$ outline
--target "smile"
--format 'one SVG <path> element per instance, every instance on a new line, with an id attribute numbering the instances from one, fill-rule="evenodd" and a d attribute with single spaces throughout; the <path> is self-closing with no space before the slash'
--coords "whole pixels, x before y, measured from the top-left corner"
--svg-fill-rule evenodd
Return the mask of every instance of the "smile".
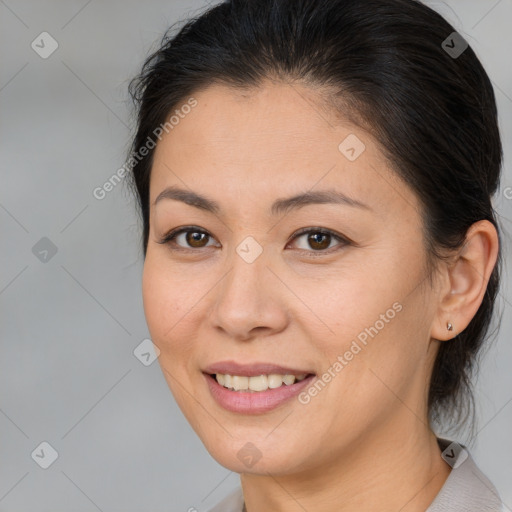
<path id="1" fill-rule="evenodd" d="M 237 391 L 261 392 L 270 389 L 276 389 L 284 385 L 288 386 L 301 381 L 307 377 L 307 374 L 296 375 L 288 374 L 284 375 L 280 374 L 274 374 L 254 376 L 250 377 L 217 373 L 215 377 L 218 383 L 225 388 Z"/>
<path id="2" fill-rule="evenodd" d="M 292 399 L 311 384 L 316 375 L 312 374 L 303 374 L 295 376 L 290 374 L 274 374 L 254 376 L 243 376 L 223 374 L 211 374 L 203 373 L 207 385 L 211 395 L 217 404 L 227 411 L 242 414 L 261 414 L 266 413 L 286 404 L 295 403 Z M 242 387 L 236 391 L 235 387 Z"/>

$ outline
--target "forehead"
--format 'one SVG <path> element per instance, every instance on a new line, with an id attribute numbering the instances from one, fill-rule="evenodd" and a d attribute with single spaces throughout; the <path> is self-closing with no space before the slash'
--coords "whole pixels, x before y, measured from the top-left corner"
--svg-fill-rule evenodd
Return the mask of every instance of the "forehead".
<path id="1" fill-rule="evenodd" d="M 413 194 L 389 167 L 377 143 L 369 133 L 330 113 L 317 91 L 304 86 L 269 82 L 257 88 L 243 90 L 215 84 L 193 95 L 194 104 L 188 98 L 183 101 L 196 105 L 175 117 L 173 127 L 163 135 L 155 150 L 150 189 L 151 203 L 162 189 L 173 184 L 210 192 L 209 195 L 244 199 L 298 193 L 318 187 L 334 187 L 355 197 L 366 198 L 376 206 L 405 200 L 415 206 L 416 200 Z M 347 153 L 347 144 L 361 155 L 353 160 L 354 152 Z M 172 112 L 180 111 L 180 104 Z"/>
<path id="2" fill-rule="evenodd" d="M 337 155 L 338 138 L 349 128 L 335 120 L 321 101 L 320 95 L 313 90 L 304 86 L 270 82 L 266 82 L 257 88 L 241 89 L 220 85 L 213 85 L 193 95 L 197 103 L 170 131 L 175 137 L 167 137 L 169 144 L 179 144 L 182 150 L 192 152 L 199 147 L 204 151 L 223 154 L 225 158 L 231 156 L 236 157 L 237 153 L 249 150 L 252 157 L 258 159 L 269 153 L 274 158 L 290 149 L 301 154 L 313 154 L 330 149 L 329 153 Z M 175 110 L 180 110 L 179 104 Z"/>

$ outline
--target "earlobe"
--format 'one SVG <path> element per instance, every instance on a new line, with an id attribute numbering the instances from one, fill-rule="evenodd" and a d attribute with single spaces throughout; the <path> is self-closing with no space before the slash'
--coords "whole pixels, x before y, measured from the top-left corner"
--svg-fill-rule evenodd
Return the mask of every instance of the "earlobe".
<path id="1" fill-rule="evenodd" d="M 444 327 L 439 325 L 437 321 L 432 330 L 431 337 L 439 341 L 448 341 L 456 337 L 460 332 L 456 330 L 452 322 L 446 320 Z"/>
<path id="2" fill-rule="evenodd" d="M 450 265 L 445 269 L 447 285 L 441 293 L 437 315 L 432 330 L 431 337 L 443 341 L 452 339 L 465 329 L 477 312 L 482 302 L 492 272 L 497 260 L 499 245 L 499 239 L 495 226 L 487 220 L 475 222 L 468 230 L 465 243 Z"/>

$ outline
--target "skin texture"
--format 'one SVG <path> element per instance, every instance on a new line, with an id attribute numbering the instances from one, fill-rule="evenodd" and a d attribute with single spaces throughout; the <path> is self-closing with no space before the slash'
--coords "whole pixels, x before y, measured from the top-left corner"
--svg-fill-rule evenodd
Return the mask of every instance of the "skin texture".
<path id="1" fill-rule="evenodd" d="M 443 460 L 427 419 L 428 384 L 437 347 L 465 328 L 478 309 L 497 256 L 498 239 L 493 225 L 482 220 L 470 229 L 464 249 L 449 263 L 441 263 L 433 286 L 428 285 L 419 200 L 389 167 L 371 135 L 347 123 L 335 122 L 314 90 L 305 86 L 268 82 L 259 88 L 244 92 L 216 84 L 194 95 L 198 103 L 157 145 L 150 183 L 150 233 L 143 275 L 144 309 L 152 340 L 160 349 L 159 363 L 176 401 L 211 455 L 222 465 L 240 474 L 248 511 L 424 511 L 442 487 L 451 469 Z M 201 370 L 216 361 L 265 362 L 310 369 L 320 377 L 367 327 L 372 326 L 397 302 L 402 308 L 326 386 L 305 405 L 294 399 L 265 414 L 246 415 L 225 411 L 212 398 Z M 332 188 L 367 204 L 370 210 L 339 204 L 315 204 L 273 217 L 269 207 L 277 198 Z M 223 210 L 216 215 L 175 200 L 165 199 L 152 206 L 160 191 L 172 184 L 216 200 Z M 350 240 L 347 244 L 332 238 L 322 253 L 308 242 L 308 235 L 294 236 L 303 227 L 328 229 Z M 166 245 L 157 243 L 172 229 L 192 224 L 211 236 L 195 247 L 184 235 Z M 354 161 L 349 161 L 337 146 L 351 133 L 364 142 L 366 150 Z M 245 262 L 235 248 L 250 235 L 264 248 L 262 254 L 252 263 Z M 248 441 L 257 447 L 262 456 L 250 469 L 236 455 Z M 446 327 L 448 320 L 455 328 L 450 332 Z"/>

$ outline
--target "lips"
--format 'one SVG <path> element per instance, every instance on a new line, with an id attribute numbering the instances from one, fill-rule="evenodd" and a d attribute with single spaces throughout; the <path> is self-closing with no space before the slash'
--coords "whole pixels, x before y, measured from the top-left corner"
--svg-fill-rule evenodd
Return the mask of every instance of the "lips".
<path id="1" fill-rule="evenodd" d="M 224 374 L 253 377 L 254 376 L 274 374 L 291 375 L 315 374 L 315 372 L 310 369 L 302 367 L 289 367 L 263 362 L 247 364 L 238 363 L 234 361 L 221 361 L 207 366 L 202 371 L 207 374 Z"/>
<path id="2" fill-rule="evenodd" d="M 207 387 L 212 397 L 217 404 L 224 409 L 230 412 L 247 415 L 262 414 L 268 413 L 279 407 L 298 405 L 293 399 L 303 390 L 314 382 L 316 376 L 310 375 L 303 380 L 290 385 L 283 385 L 277 388 L 264 391 L 236 391 L 227 389 L 221 385 L 210 375 L 203 373 L 204 379 Z M 291 368 L 283 368 L 272 365 L 273 368 L 280 368 L 287 371 L 292 370 Z"/>
<path id="3" fill-rule="evenodd" d="M 223 408 L 231 412 L 242 414 L 263 414 L 287 403 L 292 404 L 292 398 L 298 394 L 316 378 L 316 374 L 310 369 L 303 367 L 284 366 L 266 362 L 259 362 L 244 364 L 231 360 L 211 364 L 202 369 L 206 384 L 214 400 Z M 272 386 L 265 389 L 254 390 L 252 379 L 257 379 L 259 376 L 266 376 L 264 380 L 271 378 L 275 381 L 276 377 L 282 377 L 279 387 Z M 235 389 L 242 379 L 247 381 L 249 377 L 249 390 Z M 233 386 L 233 390 L 230 386 L 226 387 L 218 382 L 219 377 L 222 382 L 229 378 Z M 269 384 L 267 380 L 265 387 Z M 292 382 L 285 382 L 291 379 Z"/>

